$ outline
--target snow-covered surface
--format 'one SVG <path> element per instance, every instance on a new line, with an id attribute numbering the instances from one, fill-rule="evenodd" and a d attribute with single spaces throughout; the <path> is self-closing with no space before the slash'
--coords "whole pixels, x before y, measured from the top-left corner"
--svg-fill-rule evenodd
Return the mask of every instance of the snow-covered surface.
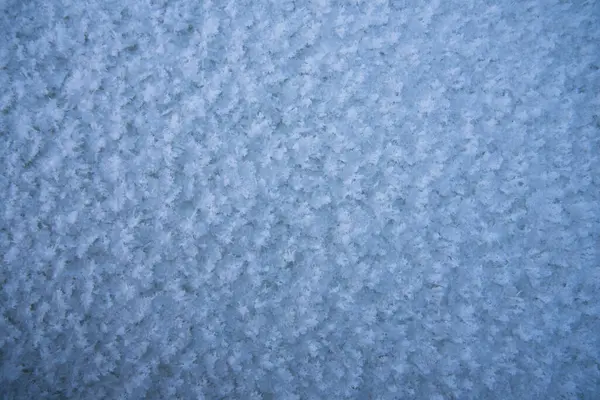
<path id="1" fill-rule="evenodd" d="M 593 399 L 600 394 L 600 3 L 596 1 L 305 1 L 3 0 L 0 5 L 0 396 L 4 399 L 78 398 L 83 399 L 199 398 L 212 399 Z"/>

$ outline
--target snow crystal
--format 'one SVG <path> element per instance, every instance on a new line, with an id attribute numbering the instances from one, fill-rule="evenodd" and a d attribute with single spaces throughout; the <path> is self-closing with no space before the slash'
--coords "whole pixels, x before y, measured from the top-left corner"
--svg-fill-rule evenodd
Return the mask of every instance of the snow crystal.
<path id="1" fill-rule="evenodd" d="M 600 388 L 600 15 L 596 1 L 442 1 L 384 0 L 362 1 L 211 1 L 7 0 L 0 4 L 0 397 L 10 399 L 66 398 L 413 399 L 597 398 Z"/>

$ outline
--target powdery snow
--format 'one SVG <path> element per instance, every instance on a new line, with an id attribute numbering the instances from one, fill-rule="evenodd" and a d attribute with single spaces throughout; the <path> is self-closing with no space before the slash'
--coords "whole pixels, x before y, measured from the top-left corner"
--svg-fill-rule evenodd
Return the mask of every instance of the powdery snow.
<path id="1" fill-rule="evenodd" d="M 600 6 L 596 1 L 355 1 L 31 0 L 0 0 L 0 385 L 2 399 L 65 399 L 595 399 L 600 390 Z"/>

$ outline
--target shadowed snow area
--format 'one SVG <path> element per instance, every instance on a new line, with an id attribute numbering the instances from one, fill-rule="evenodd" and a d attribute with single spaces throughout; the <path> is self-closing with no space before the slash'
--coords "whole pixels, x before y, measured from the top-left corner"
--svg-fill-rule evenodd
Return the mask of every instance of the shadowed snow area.
<path id="1" fill-rule="evenodd" d="M 14 399 L 596 399 L 600 389 L 600 2 L 591 0 L 455 1 L 377 0 L 361 1 L 173 0 L 0 0 L 0 398 Z"/>

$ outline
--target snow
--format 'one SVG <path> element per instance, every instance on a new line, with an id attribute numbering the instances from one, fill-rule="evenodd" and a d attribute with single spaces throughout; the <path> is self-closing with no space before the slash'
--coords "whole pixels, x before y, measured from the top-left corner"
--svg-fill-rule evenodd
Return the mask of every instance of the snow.
<path id="1" fill-rule="evenodd" d="M 419 1 L 406 0 L 328 1 L 54 0 L 0 1 L 0 397 L 8 399 L 66 398 L 399 399 L 595 399 L 600 391 L 600 22 L 598 1 Z"/>

